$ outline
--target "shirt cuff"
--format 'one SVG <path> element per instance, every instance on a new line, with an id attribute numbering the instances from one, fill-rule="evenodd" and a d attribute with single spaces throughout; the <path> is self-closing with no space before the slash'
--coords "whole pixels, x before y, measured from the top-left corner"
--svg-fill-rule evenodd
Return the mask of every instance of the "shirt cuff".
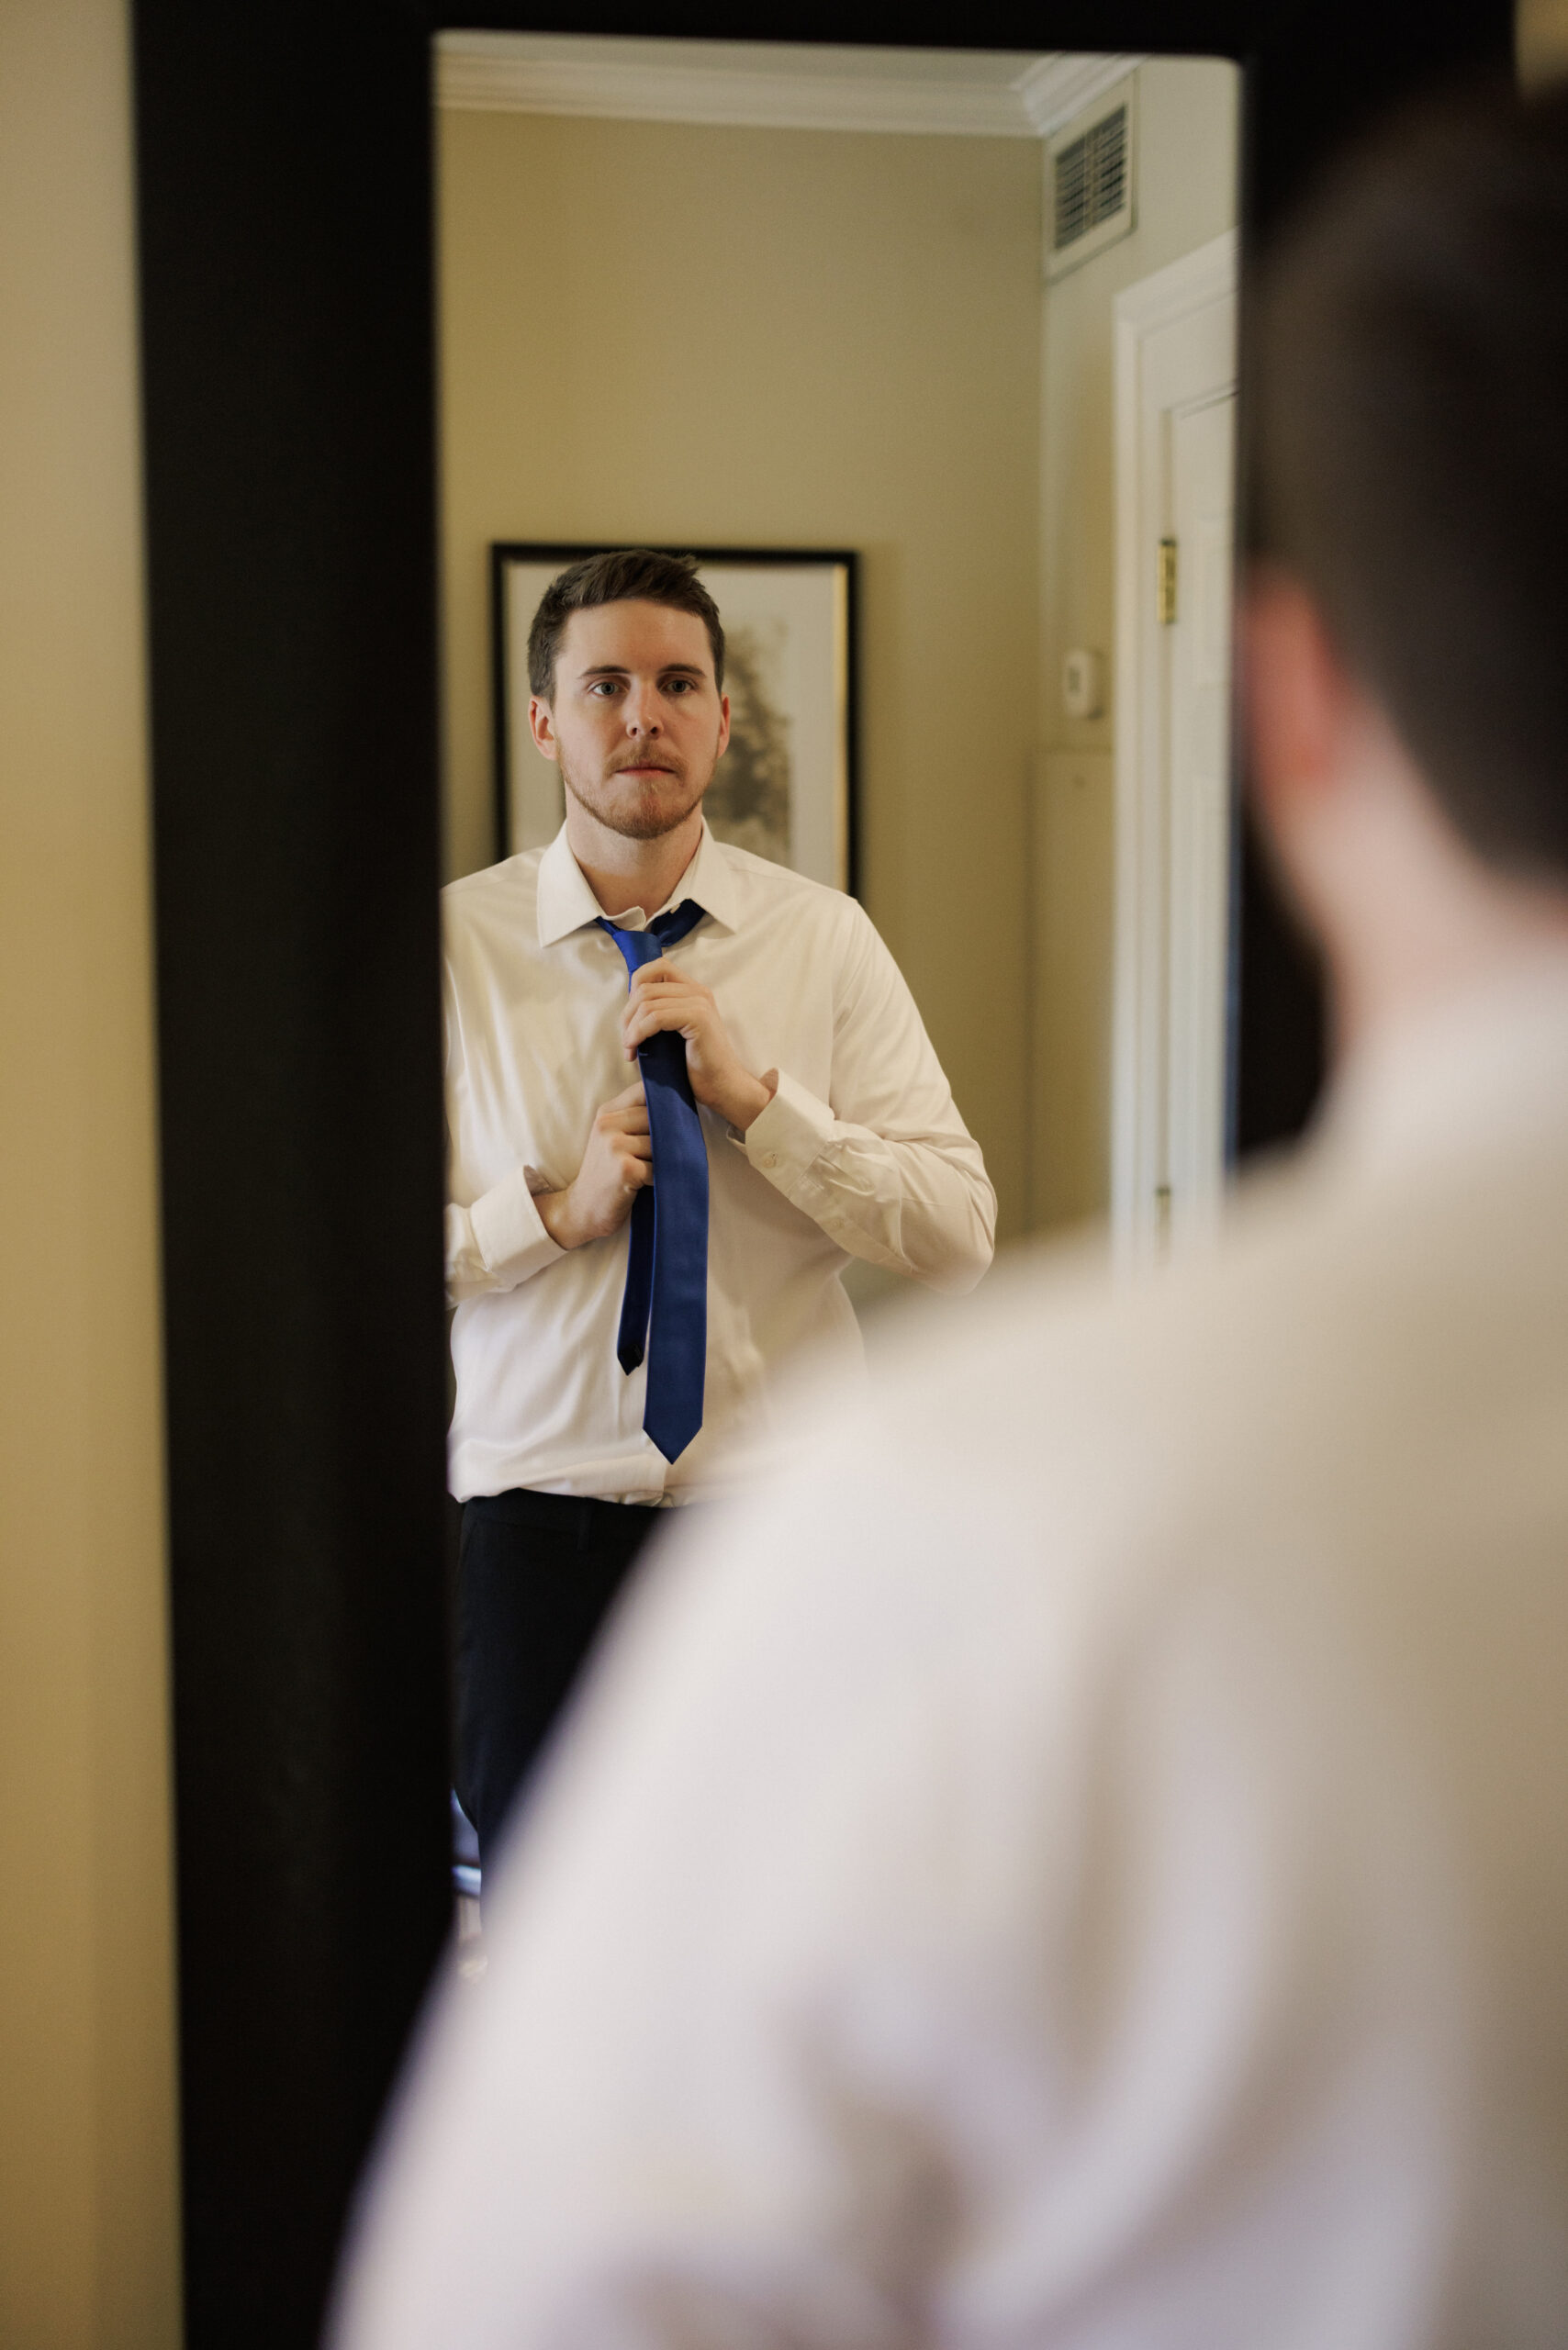
<path id="1" fill-rule="evenodd" d="M 742 1145 L 751 1164 L 786 1191 L 791 1179 L 804 1176 L 832 1136 L 837 1125 L 830 1108 L 781 1070 L 773 1099 L 747 1128 Z"/>
<path id="2" fill-rule="evenodd" d="M 539 1181 L 532 1169 L 521 1166 L 473 1203 L 468 1212 L 472 1232 L 487 1272 L 517 1282 L 566 1254 L 545 1229 L 534 1202 L 533 1191 Z"/>

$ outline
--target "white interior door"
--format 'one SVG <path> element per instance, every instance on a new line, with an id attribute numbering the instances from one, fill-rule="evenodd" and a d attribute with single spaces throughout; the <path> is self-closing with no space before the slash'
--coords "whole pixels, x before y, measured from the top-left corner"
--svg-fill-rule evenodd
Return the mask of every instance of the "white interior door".
<path id="1" fill-rule="evenodd" d="M 1122 294 L 1116 303 L 1117 619 L 1115 727 L 1116 884 L 1112 1125 L 1113 1228 L 1119 1262 L 1136 1265 L 1206 1236 L 1215 1223 L 1225 1181 L 1231 816 L 1229 746 L 1237 245 L 1231 233 Z"/>
<path id="2" fill-rule="evenodd" d="M 1168 743 L 1166 960 L 1167 1027 L 1164 1080 L 1164 1192 L 1159 1206 L 1174 1246 L 1211 1229 L 1224 1182 L 1226 1079 L 1226 999 L 1231 810 L 1230 709 L 1234 439 L 1235 397 L 1229 394 L 1170 414 L 1168 442 L 1170 534 L 1175 545 L 1174 617 L 1165 624 Z"/>

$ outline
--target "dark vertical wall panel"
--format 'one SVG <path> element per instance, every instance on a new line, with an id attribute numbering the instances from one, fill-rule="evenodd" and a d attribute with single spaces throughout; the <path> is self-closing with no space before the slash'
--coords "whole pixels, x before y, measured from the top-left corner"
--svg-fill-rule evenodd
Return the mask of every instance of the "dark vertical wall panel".
<path id="1" fill-rule="evenodd" d="M 446 1919 L 430 171 L 426 28 L 389 6 L 144 0 L 137 18 L 164 1229 L 188 2336 L 196 2350 L 295 2350 L 313 2341 L 346 2200 Z"/>
<path id="2" fill-rule="evenodd" d="M 447 1922 L 429 20 L 412 0 L 135 0 L 147 451 L 189 2339 L 196 2350 L 305 2350 L 315 2339 L 340 2224 L 396 2061 Z M 1439 70 L 1506 56 L 1507 0 L 995 0 L 916 27 L 904 10 L 825 0 L 510 0 L 450 6 L 453 22 L 569 31 L 1168 50 L 1249 58 L 1251 222 L 1264 224 L 1361 111 Z M 1312 1094 L 1319 1069 L 1315 995 L 1255 866 L 1246 867 L 1240 968 L 1238 1098 L 1243 1145 L 1290 1131 Z"/>

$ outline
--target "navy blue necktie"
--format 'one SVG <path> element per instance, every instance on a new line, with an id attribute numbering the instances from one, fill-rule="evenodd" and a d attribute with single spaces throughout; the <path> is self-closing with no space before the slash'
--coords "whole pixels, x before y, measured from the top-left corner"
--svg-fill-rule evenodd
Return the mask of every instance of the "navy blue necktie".
<path id="1" fill-rule="evenodd" d="M 705 1366 L 709 1183 L 706 1147 L 686 1067 L 685 1041 L 678 1032 L 660 1031 L 643 1042 L 637 1055 L 648 1110 L 653 1155 L 654 1183 L 638 1190 L 631 1214 L 628 1266 L 617 1344 L 618 1360 L 628 1374 L 648 1355 L 644 1430 L 671 1463 L 694 1438 L 702 1423 Z M 599 918 L 626 961 L 629 978 L 691 931 L 705 911 L 691 900 L 637 932 L 620 929 L 606 918 Z"/>

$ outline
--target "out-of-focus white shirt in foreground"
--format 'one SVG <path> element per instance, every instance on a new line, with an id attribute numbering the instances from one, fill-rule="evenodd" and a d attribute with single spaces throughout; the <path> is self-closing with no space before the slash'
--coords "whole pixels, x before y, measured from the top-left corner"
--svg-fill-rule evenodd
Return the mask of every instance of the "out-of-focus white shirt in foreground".
<path id="1" fill-rule="evenodd" d="M 405 2097 L 350 2267 L 336 2350 L 713 2350 L 788 2344 L 828 2350 L 1544 2350 L 1568 2335 L 1568 972 L 1553 968 L 1490 999 L 1471 999 L 1351 1069 L 1316 1146 L 1243 1211 L 1221 1250 L 1108 1300 L 1095 1284 L 1025 1269 L 814 1443 L 803 1466 L 655 1564 L 594 1681 L 487 1908 L 488 1979 L 439 2013 Z"/>
<path id="2" fill-rule="evenodd" d="M 635 1080 L 620 1042 L 628 972 L 565 838 L 450 885 L 443 897 L 449 1193 L 446 1255 L 457 1394 L 448 1451 L 451 1489 L 460 1499 L 521 1487 L 626 1501 L 685 1500 L 752 1472 L 772 1439 L 779 1370 L 807 1345 L 846 1368 L 861 1360 L 857 1319 L 838 1277 L 852 1256 L 956 1292 L 974 1287 L 991 1261 L 996 1199 L 905 983 L 871 923 L 852 898 L 714 840 L 708 828 L 670 902 L 696 900 L 708 915 L 668 958 L 712 990 L 731 1041 L 754 1073 L 780 1070 L 776 1096 L 740 1140 L 722 1118 L 701 1112 L 710 1170 L 708 1346 L 703 1429 L 672 1466 L 643 1431 L 646 1367 L 624 1374 L 615 1355 L 630 1229 L 566 1253 L 544 1231 L 532 1194 L 566 1187 L 578 1171 L 596 1111 Z"/>

